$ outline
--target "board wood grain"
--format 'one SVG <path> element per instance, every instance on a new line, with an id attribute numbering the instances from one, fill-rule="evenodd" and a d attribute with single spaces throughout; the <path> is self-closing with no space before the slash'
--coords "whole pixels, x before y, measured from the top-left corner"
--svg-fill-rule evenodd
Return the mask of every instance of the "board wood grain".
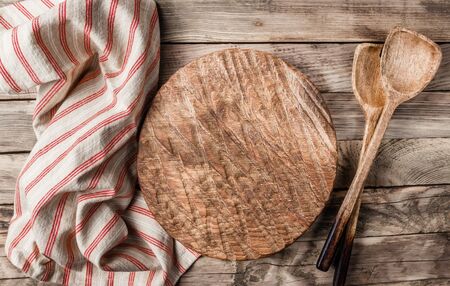
<path id="1" fill-rule="evenodd" d="M 137 163 L 138 175 L 143 195 L 159 223 L 175 238 L 187 246 L 204 255 L 231 260 L 255 259 L 278 251 L 291 243 L 311 225 L 321 211 L 332 189 L 336 171 L 337 153 L 335 132 L 325 103 L 317 90 L 302 73 L 271 54 L 250 49 L 227 49 L 203 56 L 180 69 L 160 89 L 153 101 L 141 131 Z"/>

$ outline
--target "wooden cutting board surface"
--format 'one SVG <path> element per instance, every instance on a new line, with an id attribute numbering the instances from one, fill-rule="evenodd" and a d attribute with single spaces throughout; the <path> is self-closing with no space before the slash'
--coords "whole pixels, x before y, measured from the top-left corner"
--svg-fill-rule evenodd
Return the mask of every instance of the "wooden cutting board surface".
<path id="1" fill-rule="evenodd" d="M 142 191 L 149 208 L 166 231 L 183 244 L 204 255 L 229 260 L 255 259 L 279 251 L 297 239 L 312 224 L 323 208 L 331 192 L 336 172 L 337 155 L 335 134 L 329 113 L 318 91 L 304 75 L 281 60 L 267 53 L 248 49 L 227 49 L 204 56 L 180 69 L 161 88 L 154 99 L 141 130 L 138 159 L 138 174 Z"/>

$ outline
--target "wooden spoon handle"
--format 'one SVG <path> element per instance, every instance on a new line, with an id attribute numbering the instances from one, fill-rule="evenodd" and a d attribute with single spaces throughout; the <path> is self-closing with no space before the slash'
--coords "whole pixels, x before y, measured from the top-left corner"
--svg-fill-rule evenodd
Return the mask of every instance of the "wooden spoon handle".
<path id="1" fill-rule="evenodd" d="M 358 198 L 362 192 L 364 183 L 367 177 L 374 159 L 375 159 L 377 152 L 392 115 L 395 109 L 395 105 L 387 105 L 383 110 L 370 142 L 365 152 L 361 155 L 361 159 L 356 173 L 351 185 L 341 206 L 331 229 L 326 240 L 323 249 L 315 266 L 320 270 L 327 272 L 333 260 L 335 250 L 352 213 Z"/>
<path id="2" fill-rule="evenodd" d="M 360 208 L 362 199 L 360 194 L 358 199 L 354 210 L 347 224 L 345 229 L 345 233 L 341 239 L 343 240 L 340 246 L 341 249 L 339 259 L 335 269 L 333 281 L 333 285 L 338 286 L 344 286 L 349 265 L 353 244 L 354 239 L 355 237 Z M 371 140 L 373 135 L 382 111 L 383 110 L 374 109 L 372 110 L 366 110 L 366 120 L 364 136 L 363 143 L 361 150 L 359 161 L 361 161 Z"/>
<path id="3" fill-rule="evenodd" d="M 342 248 L 338 262 L 334 273 L 333 284 L 335 286 L 344 286 L 348 269 L 349 264 L 352 250 L 353 242 L 356 234 L 356 230 L 359 213 L 361 202 L 361 198 L 359 198 L 357 203 L 348 223 L 346 224 L 345 234 L 343 238 Z"/>

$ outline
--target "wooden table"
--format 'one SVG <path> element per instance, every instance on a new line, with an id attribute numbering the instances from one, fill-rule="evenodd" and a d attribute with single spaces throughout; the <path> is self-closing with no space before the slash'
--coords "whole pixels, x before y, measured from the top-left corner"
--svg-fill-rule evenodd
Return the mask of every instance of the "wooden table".
<path id="1" fill-rule="evenodd" d="M 439 43 L 443 51 L 443 62 L 435 79 L 423 93 L 397 110 L 387 132 L 385 140 L 367 182 L 368 188 L 364 194 L 360 220 L 347 283 L 355 285 L 449 285 L 450 279 L 450 80 L 450 2 L 423 0 L 375 0 L 353 1 L 317 0 L 298 1 L 290 0 L 237 0 L 233 1 L 211 0 L 159 0 L 162 31 L 161 83 L 165 82 L 173 72 L 194 58 L 209 52 L 231 46 L 249 47 L 272 52 L 305 72 L 323 93 L 332 114 L 339 141 L 340 154 L 338 176 L 332 199 L 323 214 L 308 232 L 287 249 L 268 258 L 244 262 L 228 262 L 202 257 L 182 278 L 179 285 L 329 285 L 333 272 L 325 273 L 316 270 L 314 265 L 330 225 L 354 173 L 363 132 L 363 115 L 351 92 L 351 66 L 354 49 L 358 42 L 382 42 L 390 28 L 399 24 L 423 33 Z M 31 119 L 35 93 L 31 92 L 19 94 L 0 94 L 0 244 L 4 244 L 9 219 L 12 215 L 13 196 L 15 179 L 35 141 L 31 125 Z M 0 250 L 0 285 L 37 285 L 8 263 L 2 246 Z M 16 0 L 0 0 L 1 7 Z"/>

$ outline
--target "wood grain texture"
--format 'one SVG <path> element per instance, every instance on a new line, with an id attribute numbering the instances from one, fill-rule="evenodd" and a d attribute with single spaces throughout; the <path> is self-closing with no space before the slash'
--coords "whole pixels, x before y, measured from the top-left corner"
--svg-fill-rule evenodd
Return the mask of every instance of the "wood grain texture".
<path id="1" fill-rule="evenodd" d="M 438 282 L 448 276 L 447 270 L 450 247 L 449 240 L 450 225 L 448 219 L 450 208 L 450 185 L 444 186 L 377 189 L 368 189 L 363 195 L 362 206 L 363 210 L 350 268 L 349 283 L 361 285 L 399 281 L 433 279 L 428 283 Z M 181 279 L 180 285 L 248 285 L 252 284 L 277 285 L 277 280 L 282 282 L 297 281 L 298 285 L 330 285 L 332 273 L 324 274 L 316 269 L 313 265 L 323 243 L 328 228 L 346 191 L 333 192 L 329 205 L 310 229 L 294 243 L 281 252 L 265 258 L 249 262 L 230 262 L 204 257 L 200 258 Z M 0 247 L 3 247 L 7 223 L 12 215 L 12 205 L 0 206 Z M 0 286 L 3 280 L 17 276 L 16 272 L 0 272 Z M 9 263 L 5 260 L 0 260 L 0 268 L 3 268 L 3 263 Z M 5 254 L 2 250 L 0 257 L 4 258 Z M 387 269 L 392 271 L 383 272 Z"/>
<path id="2" fill-rule="evenodd" d="M 144 123 L 139 141 L 138 168 L 139 179 L 144 197 L 157 220 L 172 236 L 193 249 L 207 256 L 233 260 L 254 259 L 274 253 L 291 243 L 309 227 L 321 211 L 332 189 L 336 170 L 337 154 L 336 139 L 330 116 L 318 91 L 302 74 L 271 54 L 249 49 L 227 49 L 200 58 L 181 69 L 162 87 L 154 99 Z"/>
<path id="3" fill-rule="evenodd" d="M 321 92 L 351 92 L 351 75 L 353 54 L 357 44 L 355 43 L 343 43 L 339 44 L 333 43 L 305 44 L 307 43 L 255 43 L 251 44 L 162 44 L 161 51 L 160 84 L 165 83 L 170 76 L 178 69 L 195 59 L 206 54 L 223 49 L 232 47 L 249 48 L 256 49 L 272 53 L 298 68 L 310 78 Z M 427 91 L 441 91 L 450 90 L 450 44 L 444 43 L 440 45 L 443 53 L 443 61 L 439 70 L 436 76 L 427 88 Z M 35 93 L 28 91 L 21 94 L 0 94 L 0 100 L 11 100 L 35 98 Z"/>
<path id="4" fill-rule="evenodd" d="M 447 16 L 450 6 L 447 1 L 419 0 L 405 0 L 383 1 L 373 0 L 357 1 L 311 0 L 300 1 L 290 0 L 238 0 L 232 1 L 210 0 L 157 0 L 161 21 L 161 33 L 163 42 L 301 42 L 330 42 L 383 41 L 389 30 L 397 25 L 403 25 L 430 36 L 434 41 L 450 41 L 450 31 L 446 30 L 450 24 L 450 20 Z M 18 1 L 16 0 L 0 0 L 0 7 Z"/>
<path id="5" fill-rule="evenodd" d="M 356 43 L 346 44 L 331 43 L 317 44 L 309 44 L 287 43 L 280 44 L 274 43 L 256 43 L 254 44 L 190 44 L 162 45 L 161 52 L 161 82 L 164 83 L 175 71 L 196 58 L 211 52 L 230 47 L 251 48 L 260 50 L 272 53 L 293 65 L 307 75 L 321 92 L 352 92 L 351 80 L 352 62 L 354 52 L 357 45 Z M 428 92 L 432 90 L 437 91 L 450 90 L 450 44 L 441 44 L 441 48 L 443 55 L 443 60 L 436 76 L 427 88 Z"/>
<path id="6" fill-rule="evenodd" d="M 310 0 L 301 1 L 289 0 L 240 0 L 230 1 L 210 0 L 206 1 L 198 0 L 181 1 L 177 0 L 157 0 L 162 24 L 161 33 L 163 42 L 236 42 L 240 41 L 251 42 L 310 42 L 333 41 L 344 42 L 367 41 L 383 41 L 390 29 L 398 25 L 405 26 L 428 35 L 436 41 L 450 41 L 450 32 L 446 31 L 450 24 L 450 20 L 447 16 L 450 6 L 447 1 L 415 0 L 405 0 L 383 1 L 374 0 L 358 1 Z"/>
<path id="7" fill-rule="evenodd" d="M 385 138 L 395 139 L 402 138 L 427 138 L 450 137 L 450 96 L 450 92 L 424 92 L 412 100 L 401 105 L 396 111 L 392 119 L 386 132 Z M 5 101 L 0 103 L 0 131 L 6 136 L 0 136 L 0 152 L 19 152 L 30 151 L 36 140 L 31 124 L 31 120 L 34 101 Z M 332 118 L 338 140 L 349 140 L 362 139 L 364 127 L 364 117 L 358 104 L 354 97 L 351 93 L 326 93 L 322 95 L 326 102 Z"/>
<path id="8" fill-rule="evenodd" d="M 434 138 L 432 139 L 400 139 L 384 140 L 381 146 L 373 167 L 366 182 L 366 187 L 383 187 L 404 186 L 425 185 L 450 184 L 450 166 L 448 163 L 450 160 L 450 138 Z M 338 141 L 339 153 L 337 174 L 335 182 L 335 187 L 340 189 L 348 187 L 355 172 L 357 166 L 359 154 L 362 142 L 358 140 Z M 27 153 L 20 153 L 18 154 L 0 154 L 0 203 L 12 203 L 15 180 L 28 155 Z"/>
<path id="9" fill-rule="evenodd" d="M 447 218 L 449 214 L 450 194 L 450 185 L 445 186 L 385 188 L 367 189 L 363 196 L 362 212 L 358 227 L 357 237 L 378 236 L 407 235 L 421 233 L 427 233 L 446 232 L 450 231 L 450 223 Z M 332 197 L 326 208 L 309 230 L 298 239 L 301 241 L 311 241 L 324 239 L 345 193 L 344 191 L 337 191 L 332 193 Z M 12 204 L 0 206 L 0 246 L 5 240 L 1 235 L 6 233 L 8 223 L 13 213 Z M 0 256 L 5 254 L 2 248 Z"/>

